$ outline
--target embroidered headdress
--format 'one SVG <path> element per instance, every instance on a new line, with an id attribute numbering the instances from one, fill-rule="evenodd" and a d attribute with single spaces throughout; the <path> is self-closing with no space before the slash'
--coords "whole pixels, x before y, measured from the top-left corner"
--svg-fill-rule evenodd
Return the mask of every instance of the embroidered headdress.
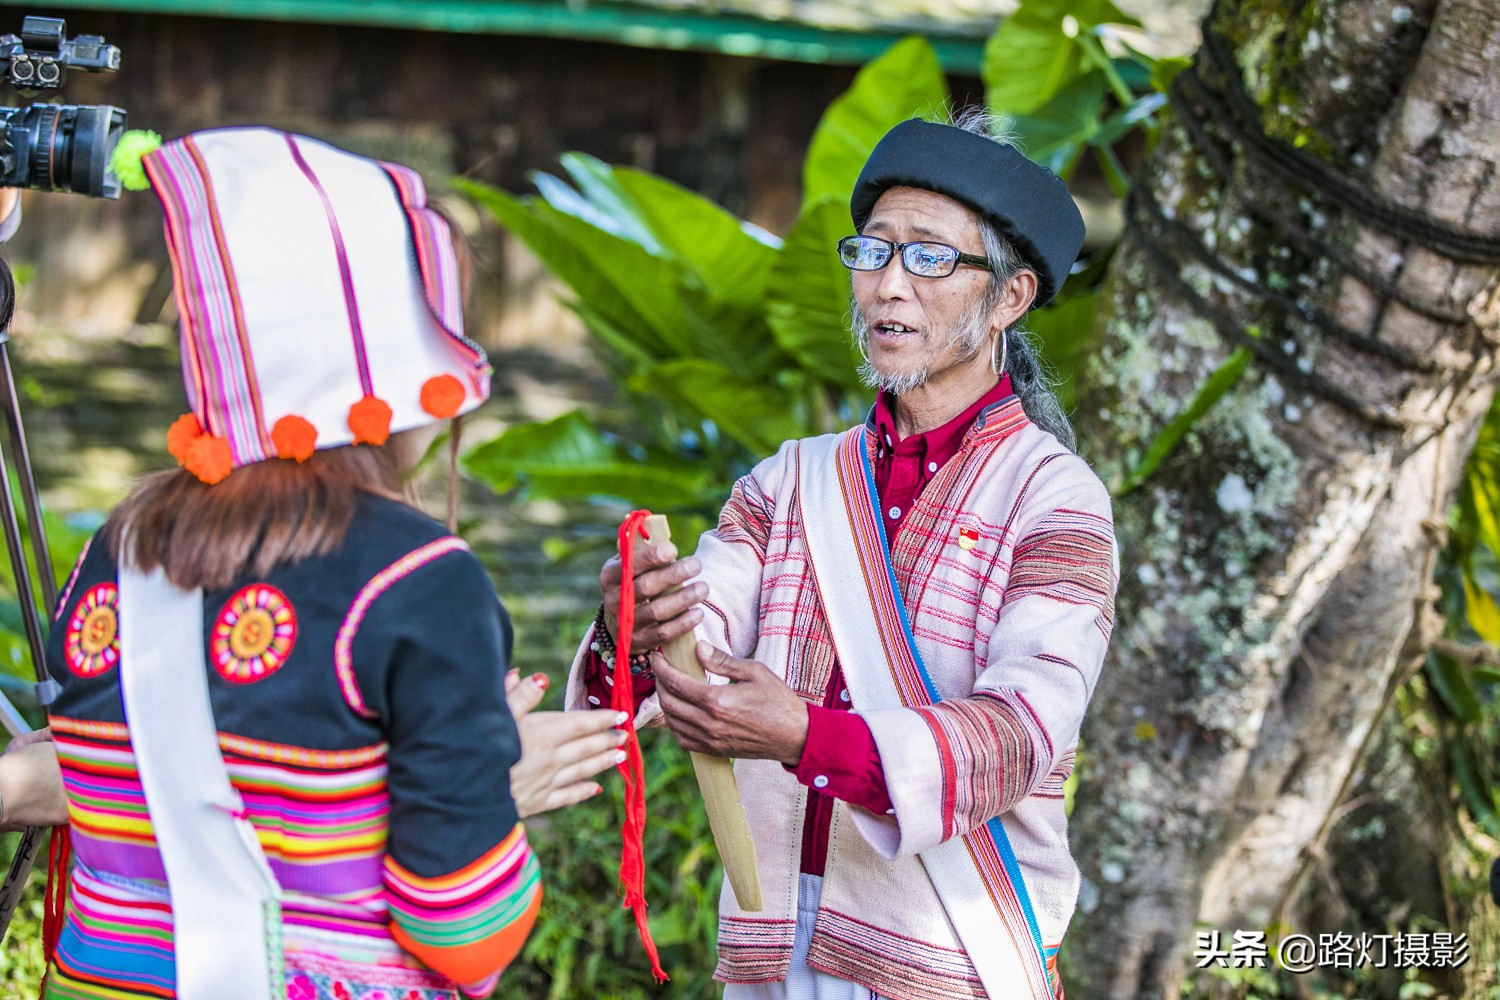
<path id="1" fill-rule="evenodd" d="M 304 460 L 316 450 L 358 443 L 383 444 L 390 434 L 470 411 L 487 397 L 491 370 L 484 350 L 463 335 L 458 265 L 446 221 L 429 208 L 421 178 L 409 169 L 345 152 L 314 139 L 264 128 L 235 128 L 200 132 L 169 142 L 141 159 L 146 176 L 162 203 L 181 324 L 183 372 L 191 410 L 168 430 L 168 449 L 186 468 L 211 485 L 238 467 L 269 458 Z"/>

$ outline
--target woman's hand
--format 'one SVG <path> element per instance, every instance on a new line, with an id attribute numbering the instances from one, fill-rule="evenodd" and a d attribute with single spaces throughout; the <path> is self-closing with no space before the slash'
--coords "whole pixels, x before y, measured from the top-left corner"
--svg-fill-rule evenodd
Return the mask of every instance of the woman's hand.
<path id="1" fill-rule="evenodd" d="M 545 694 L 548 678 L 540 673 L 522 680 L 516 670 L 507 674 L 507 700 L 521 737 L 522 756 L 510 771 L 511 792 L 521 818 L 571 805 L 598 794 L 603 789 L 592 777 L 626 759 L 620 748 L 627 738 L 624 731 L 614 728 L 625 721 L 624 714 L 610 711 L 534 712 Z"/>

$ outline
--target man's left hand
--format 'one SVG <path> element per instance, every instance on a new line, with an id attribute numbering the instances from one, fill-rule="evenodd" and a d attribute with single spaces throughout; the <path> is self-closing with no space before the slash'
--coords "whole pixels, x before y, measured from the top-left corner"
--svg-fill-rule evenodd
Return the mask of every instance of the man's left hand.
<path id="1" fill-rule="evenodd" d="M 705 671 L 729 678 L 731 684 L 719 685 L 697 680 L 672 667 L 660 653 L 652 655 L 652 665 L 666 722 L 686 750 L 733 758 L 777 760 L 789 767 L 799 764 L 807 736 L 808 714 L 805 702 L 763 664 L 752 660 L 738 659 L 704 641 L 697 642 L 696 653 Z"/>

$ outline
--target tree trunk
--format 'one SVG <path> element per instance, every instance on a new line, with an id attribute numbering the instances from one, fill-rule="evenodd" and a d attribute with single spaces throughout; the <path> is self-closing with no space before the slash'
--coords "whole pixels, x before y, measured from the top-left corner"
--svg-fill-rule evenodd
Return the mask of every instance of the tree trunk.
<path id="1" fill-rule="evenodd" d="M 1084 770 L 1072 839 L 1086 879 L 1066 953 L 1070 993 L 1088 998 L 1173 997 L 1190 966 L 1196 924 L 1255 931 L 1288 916 L 1306 858 L 1317 852 L 1375 727 L 1433 635 L 1433 564 L 1465 459 L 1494 392 L 1495 339 L 1500 335 L 1500 185 L 1494 164 L 1500 159 L 1500 0 L 1219 0 L 1205 24 L 1205 49 L 1173 90 L 1172 118 L 1134 184 L 1126 234 L 1101 300 L 1103 338 L 1078 403 L 1080 438 L 1105 480 L 1119 482 L 1235 348 L 1252 355 L 1244 376 L 1143 485 L 1116 502 L 1123 565 L 1118 629 L 1083 738 Z M 1292 927 L 1315 937 L 1336 927 Z"/>

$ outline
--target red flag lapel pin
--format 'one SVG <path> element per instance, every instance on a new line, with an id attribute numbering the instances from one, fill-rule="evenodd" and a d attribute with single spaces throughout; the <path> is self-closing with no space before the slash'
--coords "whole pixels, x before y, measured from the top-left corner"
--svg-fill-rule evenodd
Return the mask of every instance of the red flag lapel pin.
<path id="1" fill-rule="evenodd" d="M 972 550 L 978 543 L 980 536 L 977 529 L 969 526 L 960 526 L 958 529 L 958 543 L 961 548 L 966 551 Z"/>

